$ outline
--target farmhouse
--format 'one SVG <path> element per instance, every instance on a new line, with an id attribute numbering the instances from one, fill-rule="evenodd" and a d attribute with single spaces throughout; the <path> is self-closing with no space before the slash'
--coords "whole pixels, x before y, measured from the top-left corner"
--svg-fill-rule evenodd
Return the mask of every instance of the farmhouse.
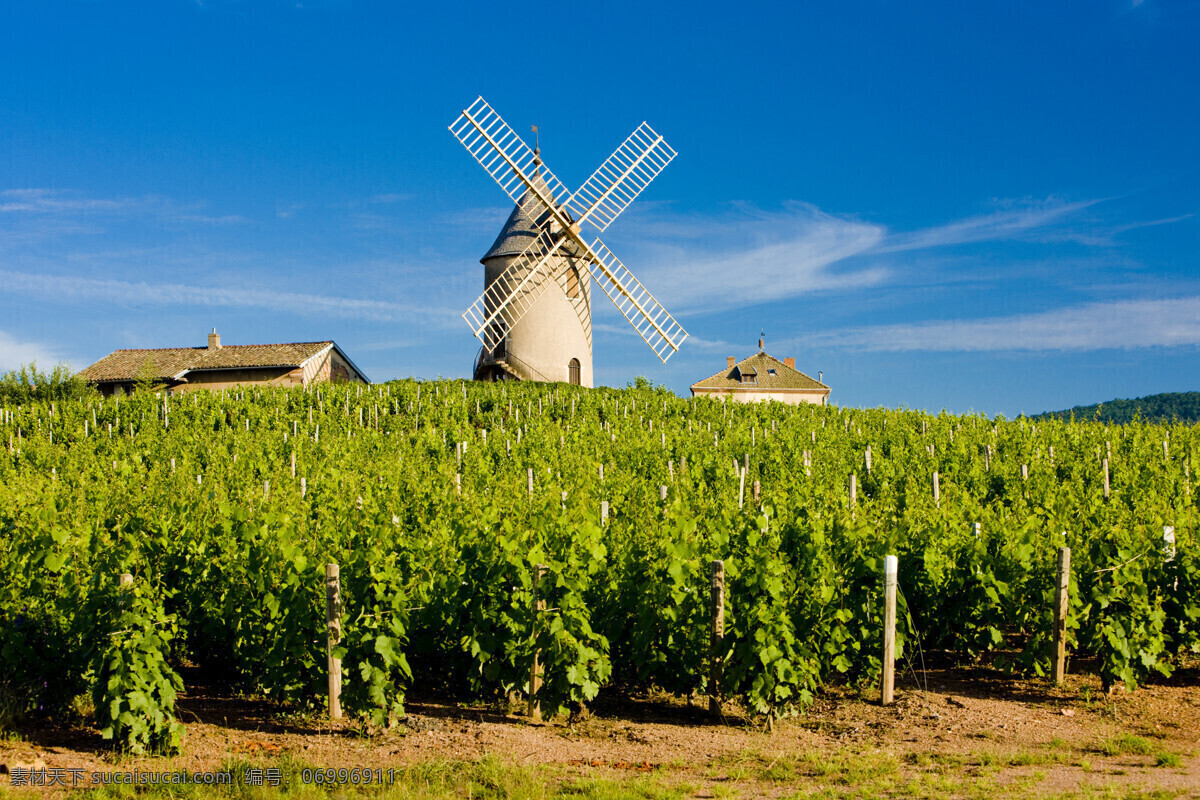
<path id="1" fill-rule="evenodd" d="M 177 393 L 200 389 L 215 390 L 238 385 L 252 384 L 291 387 L 323 382 L 369 382 L 362 373 L 333 341 L 256 345 L 223 345 L 215 329 L 209 334 L 207 347 L 198 347 L 118 350 L 81 371 L 80 376 L 108 395 L 118 392 L 130 392 L 138 382 L 149 382 Z"/>
<path id="2" fill-rule="evenodd" d="M 831 388 L 796 369 L 794 356 L 780 360 L 763 352 L 763 340 L 760 339 L 757 353 L 739 362 L 732 356 L 728 356 L 726 368 L 714 375 L 691 386 L 692 396 L 707 396 L 747 403 L 773 400 L 794 405 L 805 403 L 826 405 Z"/>

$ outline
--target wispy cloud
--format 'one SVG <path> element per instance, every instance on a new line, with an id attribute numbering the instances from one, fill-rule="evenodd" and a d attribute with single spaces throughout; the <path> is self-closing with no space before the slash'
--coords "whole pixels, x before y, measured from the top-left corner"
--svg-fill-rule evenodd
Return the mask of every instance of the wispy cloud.
<path id="1" fill-rule="evenodd" d="M 329 316 L 365 320 L 398 322 L 420 320 L 423 325 L 440 323 L 458 315 L 447 308 L 284 291 L 211 287 L 169 283 L 160 284 L 0 271 L 0 279 L 7 291 L 38 296 L 59 301 L 103 302 L 126 307 L 157 306 L 190 306 L 249 307 L 310 316 Z"/>
<path id="2" fill-rule="evenodd" d="M 1147 299 L 1083 304 L 1045 312 L 969 320 L 947 320 L 842 329 L 813 335 L 809 341 L 829 347 L 891 352 L 920 351 L 1081 351 L 1200 345 L 1200 296 L 1168 299 Z"/>
<path id="3" fill-rule="evenodd" d="M 1068 202 L 1050 198 L 1045 200 L 1004 201 L 1005 207 L 991 213 L 973 216 L 942 225 L 905 233 L 891 234 L 874 252 L 882 253 L 923 249 L 978 242 L 1015 239 L 1046 228 L 1101 201 L 1095 200 Z"/>
<path id="4" fill-rule="evenodd" d="M 182 204 L 172 199 L 156 195 L 134 197 L 122 196 L 111 198 L 92 197 L 74 190 L 34 188 L 0 190 L 0 213 L 48 218 L 121 218 L 150 217 L 171 222 L 211 224 L 241 223 L 247 221 L 244 217 L 234 214 L 206 215 L 203 203 Z"/>
<path id="5" fill-rule="evenodd" d="M 835 265 L 875 248 L 886 235 L 881 226 L 850 218 L 831 215 L 807 204 L 791 203 L 779 212 L 769 212 L 741 204 L 719 215 L 678 214 L 662 209 L 649 210 L 621 233 L 623 242 L 632 243 L 631 251 L 637 256 L 627 263 L 672 310 L 695 313 L 777 300 L 809 292 L 855 288 L 879 284 L 887 278 L 887 270 L 880 267 L 855 268 Z"/>
<path id="6" fill-rule="evenodd" d="M 40 369 L 46 369 L 61 360 L 61 355 L 53 348 L 42 343 L 19 340 L 4 331 L 0 331 L 0 371 L 6 371 L 37 361 Z"/>
<path id="7" fill-rule="evenodd" d="M 162 202 L 160 197 L 131 198 L 127 197 L 111 198 L 92 198 L 75 191 L 35 188 L 0 190 L 0 213 L 71 214 L 117 214 L 156 206 Z"/>
<path id="8" fill-rule="evenodd" d="M 778 211 L 766 211 L 741 203 L 716 214 L 677 213 L 670 206 L 649 204 L 629 216 L 613 239 L 630 253 L 627 263 L 665 303 L 685 314 L 756 305 L 818 292 L 851 291 L 909 281 L 914 270 L 895 256 L 963 244 L 1019 240 L 1030 241 L 1070 240 L 1091 245 L 1107 244 L 1118 230 L 1102 231 L 1077 224 L 1080 214 L 1102 200 L 1066 201 L 1051 197 L 1043 200 L 994 201 L 997 210 L 909 232 L 892 232 L 884 225 L 845 215 L 832 214 L 808 204 L 791 202 Z"/>
<path id="9" fill-rule="evenodd" d="M 1153 227 L 1182 221 L 1193 218 L 1194 214 L 1190 213 L 1171 217 L 1151 220 L 1137 221 L 1117 226 L 1113 228 L 1113 233 L 1121 233 L 1132 230 L 1149 227 Z"/>

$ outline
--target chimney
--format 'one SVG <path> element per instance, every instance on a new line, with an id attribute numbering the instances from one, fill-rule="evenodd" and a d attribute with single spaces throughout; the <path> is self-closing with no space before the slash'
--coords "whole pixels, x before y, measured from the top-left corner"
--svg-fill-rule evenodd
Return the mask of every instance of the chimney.
<path id="1" fill-rule="evenodd" d="M 790 368 L 795 369 L 795 357 L 785 357 L 784 362 L 785 366 Z"/>
<path id="2" fill-rule="evenodd" d="M 763 352 L 764 337 L 760 337 L 758 341 L 758 348 L 759 352 Z"/>
<path id="3" fill-rule="evenodd" d="M 823 371 L 819 371 L 818 374 L 818 382 L 822 382 L 823 384 Z"/>
<path id="4" fill-rule="evenodd" d="M 732 368 L 735 364 L 735 356 L 727 356 L 727 368 Z"/>
<path id="5" fill-rule="evenodd" d="M 208 350 L 213 351 L 221 349 L 222 345 L 221 344 L 219 335 L 214 327 L 212 331 L 208 336 Z"/>

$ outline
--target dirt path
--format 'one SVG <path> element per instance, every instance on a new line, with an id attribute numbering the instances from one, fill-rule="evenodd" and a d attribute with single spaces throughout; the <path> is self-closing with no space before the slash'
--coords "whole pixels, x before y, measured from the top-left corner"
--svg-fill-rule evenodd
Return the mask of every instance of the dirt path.
<path id="1" fill-rule="evenodd" d="M 710 719 L 706 711 L 672 698 L 607 699 L 597 703 L 587 719 L 535 725 L 494 707 L 458 706 L 415 697 L 408 704 L 409 718 L 395 730 L 364 737 L 354 724 L 329 725 L 317 717 L 284 714 L 269 704 L 193 692 L 179 703 L 186 729 L 183 754 L 171 759 L 115 758 L 92 728 L 39 725 L 0 742 L 0 764 L 82 769 L 85 779 L 91 773 L 130 769 L 208 771 L 227 769 L 231 763 L 284 767 L 294 775 L 299 767 L 386 769 L 452 761 L 497 764 L 514 775 L 533 768 L 549 796 L 562 789 L 578 796 L 582 781 L 653 782 L 645 797 L 785 797 L 815 792 L 834 797 L 862 795 L 956 797 L 1136 795 L 1141 793 L 1200 798 L 1200 670 L 1192 666 L 1163 683 L 1103 698 L 1095 678 L 1074 676 L 1060 689 L 1043 682 L 1014 680 L 991 670 L 930 671 L 926 689 L 901 689 L 895 706 L 884 708 L 868 699 L 841 692 L 826 695 L 806 716 L 780 722 L 770 734 L 732 713 L 723 722 Z M 62 789 L 37 789 L 38 796 L 61 795 Z"/>

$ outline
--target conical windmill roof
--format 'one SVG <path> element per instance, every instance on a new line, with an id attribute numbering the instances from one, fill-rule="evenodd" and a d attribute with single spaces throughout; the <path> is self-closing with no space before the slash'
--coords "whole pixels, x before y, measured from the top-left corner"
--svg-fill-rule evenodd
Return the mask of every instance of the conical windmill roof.
<path id="1" fill-rule="evenodd" d="M 526 191 L 512 211 L 494 242 L 480 261 L 483 263 L 492 258 L 521 255 L 540 234 L 543 227 L 549 223 L 550 211 L 544 208 L 539 216 L 540 227 L 532 217 L 541 206 L 537 198 Z M 535 180 L 546 196 L 550 196 L 550 191 L 539 175 Z M 570 246 L 569 250 L 576 249 Z"/>
<path id="2" fill-rule="evenodd" d="M 537 203 L 534 198 L 528 197 L 528 192 L 522 199 L 521 203 L 515 206 L 494 242 L 482 258 L 481 263 L 495 257 L 516 256 L 523 252 L 541 232 L 528 212 L 536 209 Z"/>

